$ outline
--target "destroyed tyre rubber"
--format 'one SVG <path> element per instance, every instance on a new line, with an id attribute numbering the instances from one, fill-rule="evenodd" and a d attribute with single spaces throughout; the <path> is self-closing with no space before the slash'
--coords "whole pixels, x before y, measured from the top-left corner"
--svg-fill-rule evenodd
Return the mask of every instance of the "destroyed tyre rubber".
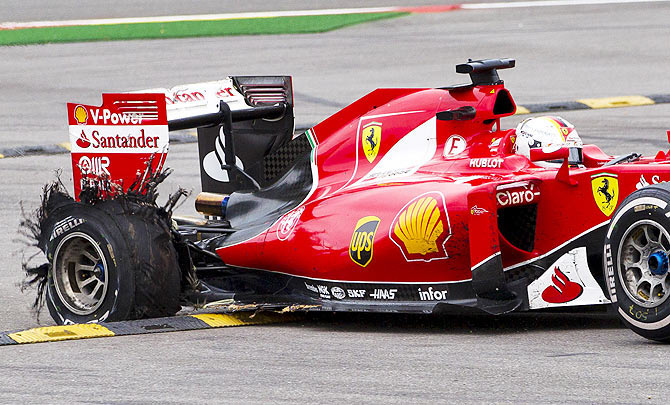
<path id="1" fill-rule="evenodd" d="M 646 338 L 670 343 L 670 275 L 668 271 L 668 254 L 670 250 L 670 220 L 667 215 L 670 211 L 670 186 L 661 184 L 646 187 L 629 195 L 614 213 L 606 236 L 604 248 L 604 266 L 607 285 L 614 309 L 618 314 L 623 323 L 636 333 Z"/>
<path id="2" fill-rule="evenodd" d="M 111 321 L 173 315 L 179 310 L 180 274 L 175 252 L 165 221 L 157 216 L 155 207 L 142 206 L 112 200 L 90 205 L 70 201 L 53 210 L 44 223 L 46 255 L 51 265 L 48 276 L 46 302 L 51 315 L 58 324 Z M 128 206 L 137 208 L 135 213 L 129 213 Z"/>

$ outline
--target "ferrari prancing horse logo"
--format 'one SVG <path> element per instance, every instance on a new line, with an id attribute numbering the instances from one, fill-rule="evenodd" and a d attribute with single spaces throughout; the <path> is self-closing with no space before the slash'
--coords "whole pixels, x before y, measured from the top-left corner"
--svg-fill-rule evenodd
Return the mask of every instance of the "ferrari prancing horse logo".
<path id="1" fill-rule="evenodd" d="M 363 127 L 361 138 L 363 150 L 367 159 L 371 164 L 376 158 L 379 150 L 381 139 L 381 133 L 382 131 L 381 126 L 382 124 L 378 122 L 371 122 Z"/>
<path id="2" fill-rule="evenodd" d="M 592 189 L 595 203 L 604 214 L 609 217 L 613 212 L 617 205 L 619 192 L 617 175 L 608 173 L 603 173 L 592 176 Z"/>

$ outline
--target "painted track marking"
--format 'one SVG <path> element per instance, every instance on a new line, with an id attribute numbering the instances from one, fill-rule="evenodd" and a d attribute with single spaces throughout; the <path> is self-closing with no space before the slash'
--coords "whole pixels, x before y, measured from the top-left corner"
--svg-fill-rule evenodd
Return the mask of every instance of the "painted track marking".
<path id="1" fill-rule="evenodd" d="M 273 312 L 237 312 L 228 314 L 220 313 L 208 313 L 169 317 L 94 324 L 80 324 L 38 327 L 20 331 L 8 332 L 0 332 L 0 346 L 33 343 L 37 343 L 105 337 L 133 335 L 178 331 L 195 330 L 226 327 L 245 326 L 294 321 L 298 319 L 298 315 L 291 313 L 282 314 Z"/>
<path id="2" fill-rule="evenodd" d="M 670 2 L 670 0 L 542 0 L 538 1 L 519 1 L 492 3 L 475 3 L 453 4 L 405 7 L 401 6 L 327 9 L 255 12 L 163 16 L 95 19 L 84 19 L 52 21 L 6 22 L 0 23 L 0 30 L 11 30 L 31 28 L 108 25 L 197 21 L 211 21 L 243 19 L 270 18 L 356 14 L 389 13 L 441 13 L 459 10 L 473 10 L 511 8 L 522 8 L 564 6 L 601 5 L 641 3 L 659 3 Z"/>

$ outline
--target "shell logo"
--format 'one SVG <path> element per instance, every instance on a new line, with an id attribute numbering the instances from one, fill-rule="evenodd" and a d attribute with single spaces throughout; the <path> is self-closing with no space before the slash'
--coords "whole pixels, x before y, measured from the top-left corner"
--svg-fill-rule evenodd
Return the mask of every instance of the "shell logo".
<path id="1" fill-rule="evenodd" d="M 86 107 L 80 106 L 82 105 L 77 105 L 74 110 L 74 117 L 77 122 L 77 124 L 86 124 L 88 116 L 88 114 L 85 108 Z"/>
<path id="2" fill-rule="evenodd" d="M 396 216 L 389 231 L 389 237 L 399 248 L 407 261 L 428 261 L 449 258 L 444 245 L 451 234 L 449 221 L 445 205 L 444 196 L 438 192 L 428 192 L 417 197 L 406 204 Z"/>

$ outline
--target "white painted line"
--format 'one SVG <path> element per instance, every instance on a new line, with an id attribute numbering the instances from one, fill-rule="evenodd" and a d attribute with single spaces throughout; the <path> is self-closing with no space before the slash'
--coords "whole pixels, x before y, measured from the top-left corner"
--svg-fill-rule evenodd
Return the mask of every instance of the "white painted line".
<path id="1" fill-rule="evenodd" d="M 596 5 L 635 3 L 668 2 L 669 0 L 544 0 L 540 1 L 521 1 L 492 3 L 480 3 L 462 4 L 460 5 L 461 9 L 488 9 L 511 8 L 524 8 L 537 7 L 560 6 Z"/>
<path id="2" fill-rule="evenodd" d="M 151 23 L 188 21 L 197 21 L 264 18 L 302 16 L 336 15 L 345 14 L 360 14 L 371 13 L 392 12 L 397 11 L 398 7 L 375 7 L 373 8 L 352 8 L 286 11 L 233 13 L 217 14 L 186 15 L 168 16 L 123 18 L 93 19 L 50 21 L 14 22 L 0 23 L 0 29 L 40 28 L 47 27 L 72 26 L 107 25 L 118 24 Z"/>
<path id="3" fill-rule="evenodd" d="M 490 9 L 558 6 L 597 5 L 637 3 L 670 2 L 670 0 L 542 0 L 538 1 L 520 1 L 492 3 L 449 4 L 447 5 L 404 7 L 398 6 L 384 7 L 350 8 L 307 10 L 256 12 L 166 16 L 96 19 L 63 20 L 57 21 L 6 22 L 0 24 L 0 30 L 70 26 L 114 25 L 119 24 L 152 23 L 188 21 L 210 21 L 240 19 L 330 15 L 376 13 L 391 12 L 446 12 L 461 9 Z"/>

